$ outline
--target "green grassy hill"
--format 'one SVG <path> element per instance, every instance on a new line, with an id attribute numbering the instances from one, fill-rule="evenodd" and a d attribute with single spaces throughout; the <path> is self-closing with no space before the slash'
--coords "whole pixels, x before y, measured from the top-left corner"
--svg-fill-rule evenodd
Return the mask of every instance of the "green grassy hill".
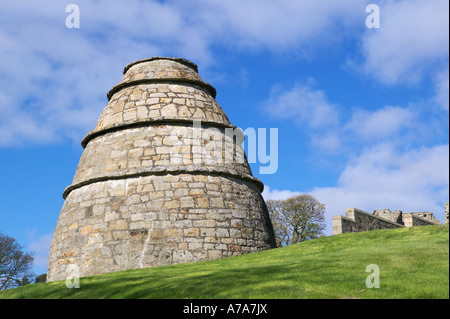
<path id="1" fill-rule="evenodd" d="M 276 298 L 432 298 L 449 298 L 449 226 L 430 226 L 345 234 L 317 239 L 286 247 L 215 261 L 176 265 L 125 271 L 96 276 L 81 278 L 80 289 L 67 289 L 64 281 L 35 284 L 0 292 L 0 298 L 189 298 L 230 298 L 234 299 L 247 298 L 269 299 Z M 368 264 L 376 264 L 380 270 L 380 288 L 367 288 L 365 282 L 370 273 L 365 271 Z"/>

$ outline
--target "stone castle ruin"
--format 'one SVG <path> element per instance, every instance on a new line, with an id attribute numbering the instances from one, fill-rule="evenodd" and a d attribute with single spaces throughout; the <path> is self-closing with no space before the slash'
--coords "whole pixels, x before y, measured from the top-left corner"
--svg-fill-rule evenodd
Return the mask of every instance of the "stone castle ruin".
<path id="1" fill-rule="evenodd" d="M 435 225 L 441 224 L 440 221 L 435 218 L 433 213 L 429 212 L 422 212 L 404 213 L 398 209 L 392 212 L 388 209 L 378 210 L 374 210 L 372 214 L 366 212 L 355 208 L 350 208 L 345 210 L 345 216 L 334 216 L 332 221 L 333 225 L 333 235 L 349 232 L 358 232 L 379 229 L 387 229 L 418 226 Z M 448 201 L 445 206 L 445 219 L 444 224 L 448 224 Z"/>
<path id="2" fill-rule="evenodd" d="M 72 183 L 63 193 L 65 201 L 58 219 L 50 249 L 48 268 L 48 282 L 67 278 L 69 266 L 76 266 L 81 277 L 129 269 L 217 259 L 276 247 L 272 226 L 265 203 L 261 195 L 263 184 L 253 177 L 241 145 L 242 137 L 215 100 L 216 90 L 199 77 L 197 65 L 185 59 L 156 57 L 134 62 L 125 67 L 123 80 L 108 92 L 109 101 L 101 114 L 96 127 L 81 141 L 84 149 Z"/>

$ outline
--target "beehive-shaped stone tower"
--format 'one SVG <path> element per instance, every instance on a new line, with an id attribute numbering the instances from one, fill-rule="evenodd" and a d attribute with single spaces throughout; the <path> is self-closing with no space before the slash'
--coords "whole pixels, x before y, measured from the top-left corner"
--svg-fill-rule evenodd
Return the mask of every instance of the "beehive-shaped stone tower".
<path id="1" fill-rule="evenodd" d="M 125 67 L 123 80 L 108 93 L 109 102 L 101 114 L 97 126 L 82 141 L 84 150 L 72 183 L 64 192 L 65 201 L 56 226 L 50 251 L 48 269 L 48 281 L 61 280 L 68 277 L 68 268 L 76 269 L 80 277 L 135 268 L 217 259 L 275 247 L 274 234 L 266 206 L 261 194 L 264 185 L 253 177 L 241 146 L 242 137 L 215 100 L 216 90 L 199 77 L 196 64 L 184 59 L 155 57 L 132 63 Z"/>

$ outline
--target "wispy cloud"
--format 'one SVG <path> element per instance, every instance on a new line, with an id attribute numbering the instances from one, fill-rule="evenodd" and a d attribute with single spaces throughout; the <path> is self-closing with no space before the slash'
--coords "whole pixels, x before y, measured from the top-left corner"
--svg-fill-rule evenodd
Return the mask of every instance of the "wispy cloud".
<path id="1" fill-rule="evenodd" d="M 382 108 L 369 110 L 355 107 L 347 119 L 338 112 L 343 108 L 333 108 L 333 125 L 312 126 L 307 123 L 297 127 L 310 135 L 310 146 L 331 162 L 337 160 L 344 161 L 344 169 L 340 172 L 335 186 L 298 190 L 273 190 L 268 186 L 263 196 L 267 199 L 284 199 L 300 193 L 309 193 L 327 206 L 328 232 L 331 232 L 331 220 L 333 215 L 342 214 L 348 207 L 356 207 L 370 212 L 374 209 L 392 208 L 407 211 L 433 211 L 439 219 L 443 220 L 443 203 L 448 200 L 449 186 L 449 145 L 439 141 L 448 141 L 448 113 L 442 110 L 436 114 L 429 109 L 435 96 L 431 96 L 427 101 L 419 103 L 409 103 L 405 106 L 386 106 Z M 288 108 L 281 113 L 288 114 L 284 119 L 296 123 L 307 121 L 302 116 L 300 93 L 307 92 L 306 96 L 315 96 L 319 107 L 326 101 L 327 108 L 333 105 L 321 91 L 301 88 L 297 90 L 278 91 L 276 96 L 271 95 L 268 101 L 280 107 Z M 308 112 L 313 116 L 313 110 Z M 439 127 L 447 128 L 442 131 Z"/>
<path id="2" fill-rule="evenodd" d="M 434 213 L 436 217 L 442 221 L 444 217 L 443 206 L 448 195 L 449 175 L 448 165 L 449 161 L 449 145 L 439 145 L 428 148 L 422 148 L 401 153 L 388 143 L 381 145 L 377 145 L 362 154 L 349 163 L 340 176 L 336 187 L 318 188 L 311 190 L 311 194 L 327 205 L 328 222 L 333 215 L 342 214 L 348 207 L 356 207 L 370 212 L 374 209 L 381 209 L 388 208 L 401 210 L 405 212 L 430 211 Z"/>
<path id="3" fill-rule="evenodd" d="M 425 147 L 404 152 L 399 151 L 391 143 L 385 143 L 368 148 L 358 156 L 349 161 L 339 177 L 335 187 L 318 187 L 311 189 L 299 191 L 287 190 L 272 190 L 267 185 L 263 195 L 265 199 L 285 199 L 303 193 L 309 193 L 326 206 L 327 235 L 332 233 L 332 216 L 344 214 L 346 208 L 355 207 L 370 212 L 376 209 L 397 209 L 407 212 L 431 211 L 442 223 L 444 219 L 444 203 L 448 201 L 449 183 L 449 145 L 439 145 L 431 147 Z"/>
<path id="4" fill-rule="evenodd" d="M 119 70 L 130 61 L 156 55 L 181 56 L 206 66 L 215 61 L 214 47 L 230 48 L 245 52 L 260 50 L 279 52 L 284 50 L 309 51 L 334 43 L 340 39 L 333 30 L 340 29 L 339 35 L 348 35 L 359 20 L 364 7 L 360 0 L 333 2 L 285 0 L 276 3 L 267 0 L 225 1 L 209 1 L 203 0 L 187 1 L 173 0 L 165 2 L 136 0 L 111 4 L 105 0 L 94 1 L 79 0 L 81 29 L 67 29 L 65 25 L 66 13 L 65 8 L 69 1 L 23 1 L 5 0 L 0 2 L 0 59 L 2 63 L 0 70 L 0 108 L 3 112 L 0 122 L 0 146 L 34 143 L 47 143 L 69 138 L 77 143 L 95 124 L 98 115 L 106 103 L 105 93 L 120 80 Z M 317 110 L 312 123 L 321 121 L 323 117 Z"/>
<path id="5" fill-rule="evenodd" d="M 105 92 L 121 79 L 116 71 L 132 60 L 155 55 L 179 55 L 206 65 L 214 63 L 213 47 L 222 47 L 241 51 L 268 50 L 272 52 L 294 50 L 300 54 L 309 55 L 314 49 L 338 44 L 341 38 L 352 37 L 361 42 L 360 64 L 365 72 L 384 83 L 392 84 L 403 81 L 414 81 L 421 78 L 425 64 L 448 57 L 448 13 L 448 2 L 439 0 L 425 1 L 385 1 L 380 3 L 382 22 L 381 29 L 364 31 L 365 6 L 369 1 L 350 0 L 335 2 L 285 0 L 275 3 L 269 0 L 223 1 L 194 0 L 190 1 L 171 0 L 166 2 L 134 0 L 112 5 L 107 0 L 93 1 L 78 0 L 81 17 L 81 29 L 66 29 L 65 24 L 65 7 L 70 1 L 21 1 L 5 0 L 0 3 L 0 59 L 2 63 L 0 70 L 0 109 L 7 109 L 0 123 L 1 136 L 0 145 L 13 145 L 19 143 L 53 142 L 65 138 L 74 138 L 77 142 L 83 134 L 94 126 L 97 116 L 105 105 Z M 308 123 L 313 126 L 321 124 L 328 117 L 328 121 L 333 121 L 333 111 L 319 90 L 298 83 L 285 97 L 273 102 L 287 102 L 291 107 L 293 99 L 303 98 L 303 104 L 286 110 L 302 118 L 302 111 L 311 109 L 311 103 L 318 103 Z M 436 71 L 438 90 L 435 100 L 445 107 L 446 85 L 442 71 Z M 23 21 L 35 21 L 31 25 Z"/>
<path id="6" fill-rule="evenodd" d="M 28 235 L 28 246 L 27 250 L 33 253 L 34 259 L 33 264 L 34 268 L 45 273 L 47 268 L 48 262 L 48 256 L 53 235 L 54 234 L 46 234 L 41 236 L 35 237 L 36 229 L 33 229 Z M 39 273 L 35 275 L 40 275 Z"/>
<path id="7" fill-rule="evenodd" d="M 444 111 L 449 111 L 449 71 L 448 67 L 443 70 L 438 72 L 437 73 L 435 79 L 435 92 L 434 101 L 439 108 Z"/>
<path id="8" fill-rule="evenodd" d="M 263 198 L 267 201 L 268 200 L 284 200 L 294 196 L 300 195 L 302 193 L 301 192 L 285 190 L 279 190 L 273 189 L 273 190 L 268 186 L 266 185 L 262 194 Z"/>
<path id="9" fill-rule="evenodd" d="M 225 40 L 226 46 L 242 49 L 258 49 L 263 48 L 275 51 L 295 48 L 301 50 L 306 50 L 309 45 L 316 47 L 348 34 L 348 32 L 354 32 L 354 27 L 359 21 L 364 10 L 366 1 L 351 0 L 339 1 L 305 1 L 287 0 L 275 2 L 270 0 L 241 0 L 219 1 L 196 0 L 188 2 L 183 1 L 183 7 L 187 9 L 200 26 L 204 22 L 218 39 Z M 336 28 L 340 30 L 339 34 L 335 33 Z M 316 41 L 320 37 L 323 41 Z M 197 10 L 192 10 L 193 6 Z M 179 1 L 170 1 L 180 3 Z"/>
<path id="10" fill-rule="evenodd" d="M 419 0 L 397 1 L 388 0 L 380 2 L 381 27 L 377 29 L 368 29 L 362 37 L 363 71 L 385 84 L 407 83 L 412 84 L 420 83 L 424 76 L 431 71 L 426 67 L 431 63 L 438 61 L 448 61 L 449 45 L 449 2 L 444 0 L 435 0 L 423 1 Z"/>
<path id="11" fill-rule="evenodd" d="M 273 117 L 298 125 L 298 129 L 310 136 L 309 146 L 331 162 L 337 159 L 344 160 L 344 168 L 339 174 L 335 186 L 306 189 L 274 190 L 268 187 L 264 196 L 270 199 L 282 199 L 301 193 L 309 193 L 327 206 L 327 230 L 330 234 L 332 216 L 344 213 L 346 208 L 356 207 L 370 212 L 374 209 L 390 208 L 406 211 L 433 211 L 438 219 L 443 220 L 443 204 L 448 200 L 449 186 L 448 107 L 448 16 L 439 14 L 440 10 L 448 12 L 448 1 L 415 2 L 387 1 L 381 4 L 382 22 L 381 29 L 367 31 L 361 39 L 363 45 L 362 58 L 362 73 L 388 87 L 418 85 L 426 79 L 433 79 L 434 88 L 428 96 L 423 95 L 419 100 L 406 100 L 400 105 L 389 105 L 389 100 L 382 108 L 341 106 L 338 101 L 331 101 L 315 81 L 298 82 L 292 87 L 281 87 L 276 85 L 263 105 L 275 105 L 279 115 L 266 106 L 265 111 Z M 347 118 L 341 111 L 347 108 Z"/>
<path id="12" fill-rule="evenodd" d="M 294 87 L 283 88 L 280 84 L 273 87 L 268 100 L 264 102 L 263 106 L 266 112 L 277 118 L 284 119 L 290 119 L 300 125 L 304 125 L 310 128 L 322 128 L 326 126 L 334 125 L 338 123 L 338 113 L 335 106 L 329 102 L 324 91 L 316 89 L 308 83 L 295 83 Z M 311 78 L 306 82 L 314 82 Z"/>
<path id="13" fill-rule="evenodd" d="M 345 124 L 345 130 L 349 131 L 353 136 L 356 134 L 360 140 L 365 142 L 389 138 L 391 139 L 405 129 L 412 128 L 415 124 L 415 115 L 413 110 L 396 106 L 387 106 L 385 107 L 374 111 L 370 111 L 362 109 L 356 109 L 353 113 L 351 118 L 348 123 Z"/>

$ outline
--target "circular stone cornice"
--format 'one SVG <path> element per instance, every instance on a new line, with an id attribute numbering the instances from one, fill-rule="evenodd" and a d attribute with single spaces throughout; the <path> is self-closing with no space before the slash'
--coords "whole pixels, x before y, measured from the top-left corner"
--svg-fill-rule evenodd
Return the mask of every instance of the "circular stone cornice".
<path id="1" fill-rule="evenodd" d="M 131 63 L 130 63 L 124 68 L 123 73 L 124 74 L 132 67 L 135 65 L 147 62 L 150 62 L 158 60 L 167 60 L 177 62 L 186 66 L 192 69 L 197 73 L 198 73 L 198 66 L 194 63 L 193 62 L 186 59 L 181 58 L 169 57 L 153 57 L 149 58 L 135 61 Z"/>
<path id="2" fill-rule="evenodd" d="M 196 86 L 200 87 L 205 90 L 214 98 L 216 98 L 217 92 L 213 86 L 206 82 L 197 80 L 178 78 L 154 78 L 152 79 L 146 79 L 134 80 L 120 83 L 116 85 L 109 91 L 107 95 L 108 101 L 110 101 L 113 95 L 123 89 L 133 86 L 149 84 L 177 84 L 189 86 Z"/>
<path id="3" fill-rule="evenodd" d="M 202 166 L 178 167 L 173 167 L 157 166 L 159 167 L 147 168 L 144 170 L 139 170 L 129 173 L 114 173 L 104 176 L 92 178 L 69 186 L 63 191 L 63 198 L 66 199 L 69 194 L 74 190 L 94 183 L 116 180 L 121 180 L 125 179 L 152 176 L 178 175 L 183 174 L 193 174 L 213 176 L 221 176 L 227 178 L 233 178 L 243 182 L 247 182 L 255 186 L 262 193 L 264 189 L 264 184 L 258 179 L 251 175 L 239 173 L 234 170 L 219 167 L 211 168 Z"/>
<path id="4" fill-rule="evenodd" d="M 114 125 L 109 126 L 97 131 L 91 131 L 82 139 L 81 144 L 83 148 L 87 148 L 86 147 L 90 141 L 100 136 L 117 131 L 130 129 L 142 127 L 155 126 L 165 125 L 184 126 L 193 126 L 196 119 L 187 119 L 165 118 L 155 118 L 153 119 L 145 120 L 128 123 L 122 123 Z M 206 121 L 198 119 L 201 125 L 201 128 L 215 128 L 224 129 L 229 128 L 234 130 L 239 128 L 233 125 L 221 123 L 212 121 Z"/>

